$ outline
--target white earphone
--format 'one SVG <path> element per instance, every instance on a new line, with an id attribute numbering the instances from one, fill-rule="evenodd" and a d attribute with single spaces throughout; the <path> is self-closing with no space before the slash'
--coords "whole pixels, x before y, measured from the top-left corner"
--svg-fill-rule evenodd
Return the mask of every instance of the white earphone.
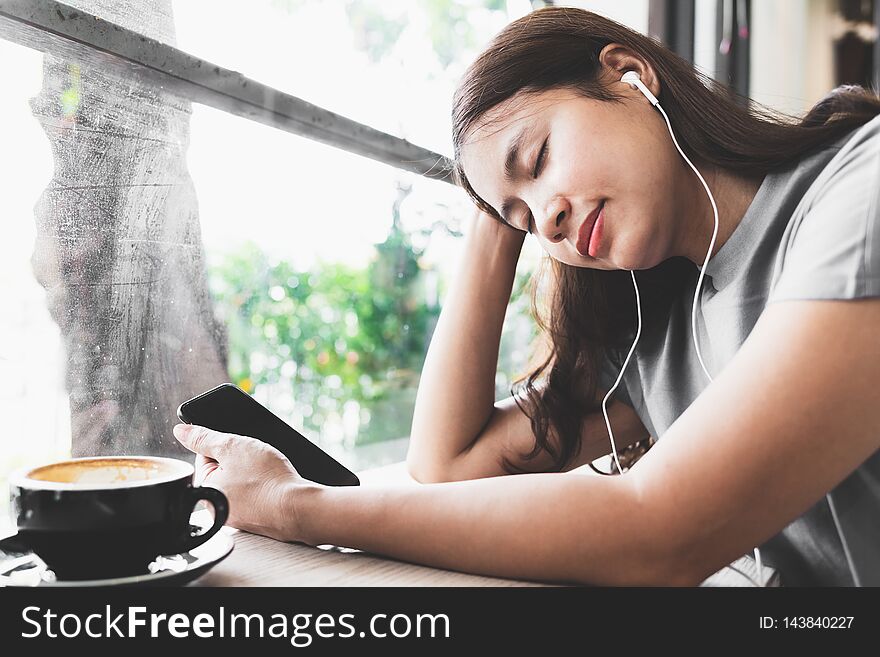
<path id="1" fill-rule="evenodd" d="M 622 76 L 621 81 L 639 90 L 656 109 L 663 115 L 674 144 L 678 151 L 700 180 L 710 200 L 714 214 L 714 232 L 699 277 L 694 298 L 692 310 L 692 333 L 698 359 L 709 381 L 713 380 L 702 359 L 697 338 L 696 327 L 696 310 L 705 270 L 715 245 L 719 225 L 717 205 L 711 192 L 703 177 L 679 146 L 674 134 L 668 117 L 658 100 L 640 79 L 639 73 L 632 71 L 628 71 Z M 606 408 L 607 401 L 619 384 L 640 337 L 642 325 L 639 294 L 634 272 L 630 270 L 636 297 L 638 322 L 637 334 L 615 383 L 605 396 L 602 403 L 602 408 L 611 443 L 614 458 L 619 472 L 623 472 L 618 456 Z M 754 551 L 759 582 L 763 582 L 762 560 L 759 549 L 755 546 Z"/>
<path id="2" fill-rule="evenodd" d="M 639 75 L 634 71 L 627 71 L 620 80 L 623 82 L 629 84 L 640 90 L 646 97 L 652 105 L 656 107 L 659 106 L 659 101 L 641 81 Z"/>

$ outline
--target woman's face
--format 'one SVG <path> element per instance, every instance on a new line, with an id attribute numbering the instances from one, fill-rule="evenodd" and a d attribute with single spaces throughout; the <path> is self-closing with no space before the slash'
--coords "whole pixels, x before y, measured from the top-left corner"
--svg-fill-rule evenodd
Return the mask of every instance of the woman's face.
<path id="1" fill-rule="evenodd" d="M 534 234 L 550 256 L 568 265 L 601 269 L 646 269 L 682 252 L 681 235 L 686 234 L 687 212 L 703 200 L 693 195 L 696 187 L 690 179 L 683 181 L 683 163 L 670 138 L 664 120 L 638 91 L 618 81 L 612 89 L 626 96 L 623 104 L 587 99 L 568 89 L 556 89 L 534 94 L 520 94 L 493 108 L 467 136 L 460 150 L 461 165 L 474 191 L 514 227 Z M 512 143 L 520 143 L 509 176 L 504 169 Z M 594 211 L 601 206 L 598 223 Z"/>

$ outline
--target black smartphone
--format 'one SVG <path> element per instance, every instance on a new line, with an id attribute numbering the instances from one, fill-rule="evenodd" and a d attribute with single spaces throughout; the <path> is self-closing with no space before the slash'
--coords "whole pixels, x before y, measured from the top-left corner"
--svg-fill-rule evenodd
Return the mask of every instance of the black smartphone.
<path id="1" fill-rule="evenodd" d="M 286 456 L 302 477 L 318 483 L 336 486 L 351 486 L 360 484 L 357 476 L 238 387 L 227 382 L 179 405 L 177 415 L 182 422 L 206 427 L 218 431 L 252 437 L 263 441 L 276 448 Z"/>

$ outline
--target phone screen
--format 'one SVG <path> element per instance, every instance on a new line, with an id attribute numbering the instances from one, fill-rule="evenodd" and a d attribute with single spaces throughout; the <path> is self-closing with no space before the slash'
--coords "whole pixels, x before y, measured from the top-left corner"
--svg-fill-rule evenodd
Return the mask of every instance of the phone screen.
<path id="1" fill-rule="evenodd" d="M 219 386 L 181 404 L 178 410 L 178 417 L 185 423 L 200 425 L 218 431 L 252 437 L 263 441 L 281 451 L 290 461 L 302 477 L 321 484 L 338 486 L 360 485 L 357 476 L 238 387 L 228 383 Z"/>

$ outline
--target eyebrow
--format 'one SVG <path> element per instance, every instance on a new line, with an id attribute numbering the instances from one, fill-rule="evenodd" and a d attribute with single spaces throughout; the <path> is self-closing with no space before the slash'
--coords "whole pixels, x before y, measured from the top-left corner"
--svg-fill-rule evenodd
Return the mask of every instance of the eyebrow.
<path id="1" fill-rule="evenodd" d="M 511 182 L 515 181 L 517 162 L 521 149 L 531 132 L 533 126 L 527 124 L 509 144 L 505 158 L 504 167 L 504 177 L 506 181 Z M 515 203 L 515 199 L 509 197 L 503 201 L 500 211 L 500 216 L 506 223 L 511 224 L 507 217 L 512 207 Z"/>

